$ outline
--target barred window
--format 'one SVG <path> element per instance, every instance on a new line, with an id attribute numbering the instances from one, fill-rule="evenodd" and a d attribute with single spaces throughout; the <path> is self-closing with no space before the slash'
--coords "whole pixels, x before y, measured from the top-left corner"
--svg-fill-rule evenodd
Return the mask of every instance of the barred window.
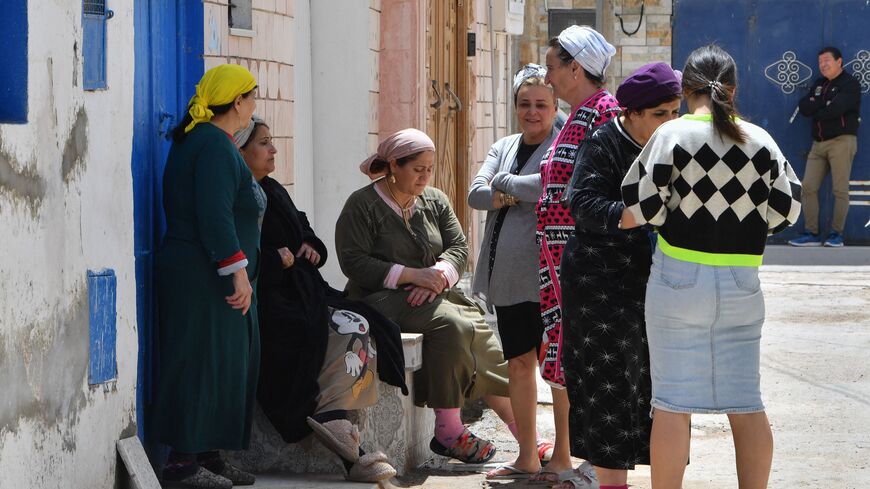
<path id="1" fill-rule="evenodd" d="M 82 27 L 83 35 L 82 44 L 83 66 L 83 85 L 85 90 L 97 90 L 107 88 L 106 69 L 106 21 L 113 16 L 113 12 L 107 9 L 105 0 L 82 0 Z"/>
<path id="2" fill-rule="evenodd" d="M 229 13 L 228 19 L 230 28 L 248 30 L 252 30 L 252 0 L 230 0 L 228 5 Z"/>

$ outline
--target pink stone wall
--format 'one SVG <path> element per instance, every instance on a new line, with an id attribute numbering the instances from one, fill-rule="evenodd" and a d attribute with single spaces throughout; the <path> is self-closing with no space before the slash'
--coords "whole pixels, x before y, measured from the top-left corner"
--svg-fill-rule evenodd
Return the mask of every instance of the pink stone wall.
<path id="1" fill-rule="evenodd" d="M 425 109 L 421 108 L 421 74 L 425 75 L 425 46 L 421 45 L 420 26 L 425 25 L 419 0 L 381 0 L 382 7 L 380 20 L 381 32 L 380 59 L 380 76 L 379 134 L 381 138 L 407 127 L 416 127 L 425 131 Z"/>

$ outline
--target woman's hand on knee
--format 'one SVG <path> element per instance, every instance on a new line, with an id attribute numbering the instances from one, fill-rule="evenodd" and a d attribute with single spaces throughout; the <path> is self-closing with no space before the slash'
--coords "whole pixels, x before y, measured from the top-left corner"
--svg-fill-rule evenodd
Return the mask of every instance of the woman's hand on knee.
<path id="1" fill-rule="evenodd" d="M 404 289 L 410 291 L 407 301 L 413 308 L 423 304 L 426 300 L 431 304 L 437 295 L 434 291 L 424 287 L 416 286 L 411 285 Z"/>
<path id="2" fill-rule="evenodd" d="M 447 279 L 442 271 L 430 268 L 426 268 L 422 269 L 414 269 L 410 282 L 412 285 L 429 289 L 437 294 L 447 288 Z"/>

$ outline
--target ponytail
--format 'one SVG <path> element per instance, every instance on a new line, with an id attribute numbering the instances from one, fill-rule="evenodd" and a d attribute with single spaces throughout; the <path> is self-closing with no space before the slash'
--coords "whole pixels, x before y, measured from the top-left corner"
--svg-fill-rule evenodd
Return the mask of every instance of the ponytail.
<path id="1" fill-rule="evenodd" d="M 721 137 L 727 137 L 742 144 L 748 137 L 735 120 L 739 116 L 734 99 L 737 86 L 737 69 L 734 60 L 728 53 L 718 46 L 711 44 L 697 49 L 689 55 L 683 73 L 683 89 L 689 95 L 708 95 L 711 99 L 713 127 Z"/>

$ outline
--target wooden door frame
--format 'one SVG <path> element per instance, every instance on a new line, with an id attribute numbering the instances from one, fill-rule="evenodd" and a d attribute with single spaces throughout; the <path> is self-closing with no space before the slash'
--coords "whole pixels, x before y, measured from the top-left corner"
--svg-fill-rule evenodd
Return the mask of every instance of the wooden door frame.
<path id="1" fill-rule="evenodd" d="M 469 183 L 469 156 L 471 149 L 469 145 L 469 134 L 468 130 L 472 104 L 471 105 L 470 81 L 469 77 L 473 75 L 467 53 L 467 35 L 470 25 L 470 5 L 473 0 L 458 0 L 457 13 L 457 23 L 455 44 L 457 48 L 457 92 L 463 104 L 462 110 L 456 116 L 456 149 L 455 153 L 456 177 L 455 182 L 457 199 L 455 212 L 464 232 L 469 229 L 470 210 L 467 203 L 467 199 L 461 197 L 467 194 Z"/>
<path id="2" fill-rule="evenodd" d="M 467 34 L 470 29 L 472 0 L 448 0 L 456 2 L 456 27 L 453 42 L 456 49 L 455 63 L 456 79 L 455 91 L 462 103 L 462 110 L 454 115 L 455 132 L 454 164 L 454 192 L 457 200 L 453 203 L 455 212 L 463 230 L 467 231 L 471 214 L 465 198 L 469 183 L 469 172 L 468 165 L 470 160 L 469 131 L 472 116 L 473 96 L 470 92 L 472 85 L 470 77 L 473 73 L 467 53 Z M 420 127 L 424 127 L 430 134 L 435 128 L 428 126 L 428 108 L 431 76 L 435 66 L 429 66 L 429 72 L 424 60 L 420 62 L 419 113 Z M 433 11 L 435 2 L 442 2 L 446 0 L 429 0 L 425 8 L 421 10 L 419 32 L 420 59 L 427 60 L 430 47 L 427 43 L 426 30 L 430 20 L 426 14 Z M 444 41 L 441 33 L 432 32 L 432 43 L 437 46 Z M 443 93 L 445 105 L 450 102 Z"/>

